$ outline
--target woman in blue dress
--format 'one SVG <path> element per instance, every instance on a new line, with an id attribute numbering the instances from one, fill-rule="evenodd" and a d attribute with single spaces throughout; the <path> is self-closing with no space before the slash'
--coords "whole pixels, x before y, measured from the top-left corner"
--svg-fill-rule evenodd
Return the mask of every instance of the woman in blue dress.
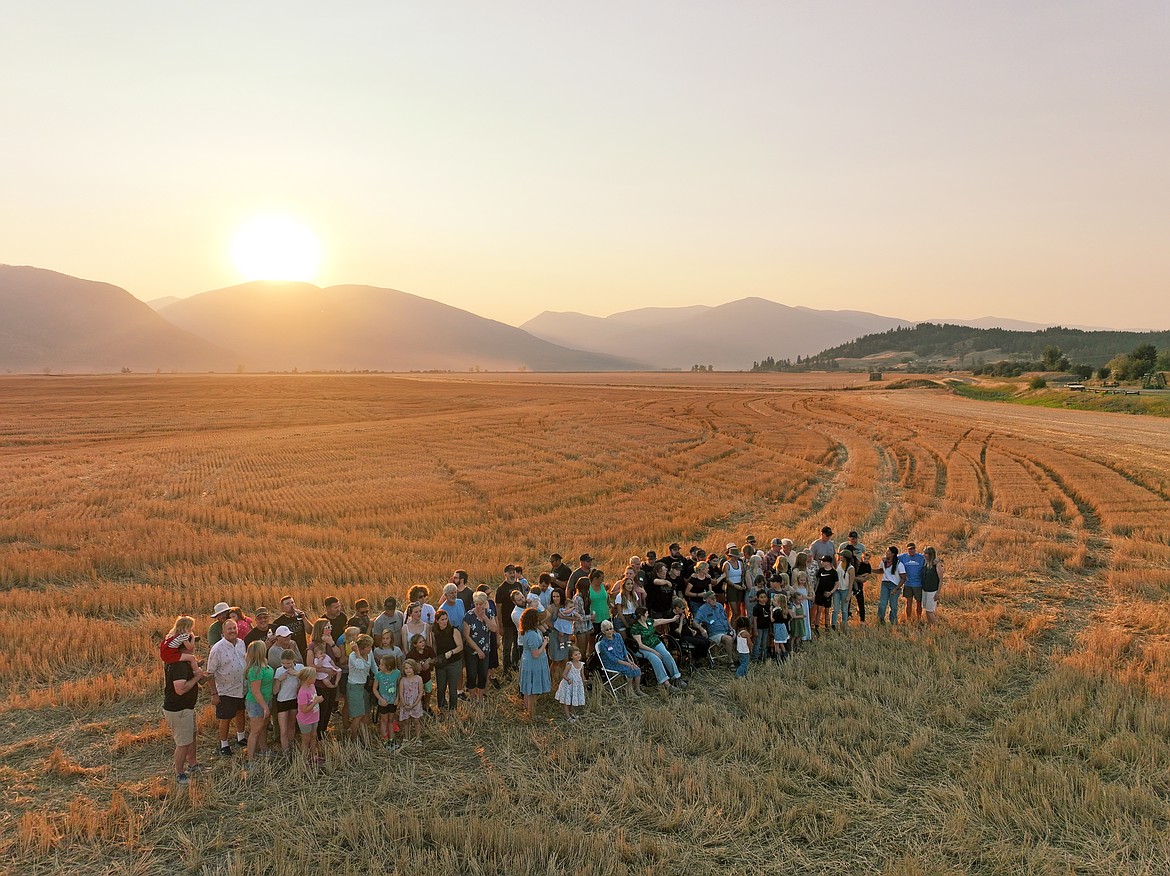
<path id="1" fill-rule="evenodd" d="M 548 638 L 537 629 L 539 625 L 539 612 L 534 608 L 526 608 L 519 618 L 520 635 L 517 643 L 521 649 L 520 672 L 520 691 L 523 696 L 526 711 L 529 721 L 534 718 L 536 697 L 551 691 L 550 667 L 547 654 Z"/>

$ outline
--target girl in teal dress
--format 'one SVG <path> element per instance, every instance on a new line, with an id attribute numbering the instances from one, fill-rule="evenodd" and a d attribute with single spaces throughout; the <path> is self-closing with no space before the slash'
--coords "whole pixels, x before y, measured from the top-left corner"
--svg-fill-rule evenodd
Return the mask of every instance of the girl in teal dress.
<path id="1" fill-rule="evenodd" d="M 520 672 L 520 691 L 523 696 L 526 711 L 529 721 L 534 718 L 536 697 L 551 690 L 550 668 L 547 654 L 548 640 L 537 628 L 539 624 L 539 612 L 534 608 L 527 608 L 521 615 L 519 621 L 520 636 L 518 642 L 521 649 Z"/>

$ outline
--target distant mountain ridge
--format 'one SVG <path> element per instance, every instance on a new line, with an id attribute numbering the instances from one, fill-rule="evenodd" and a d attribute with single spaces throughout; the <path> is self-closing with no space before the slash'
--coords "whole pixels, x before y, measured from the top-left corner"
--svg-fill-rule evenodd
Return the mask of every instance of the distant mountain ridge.
<path id="1" fill-rule="evenodd" d="M 124 289 L 105 283 L 82 279 L 36 267 L 0 265 L 0 368 L 10 371 L 118 371 L 125 367 L 135 371 L 170 371 L 227 370 L 236 362 L 234 353 L 178 328 Z"/>
<path id="2" fill-rule="evenodd" d="M 625 311 L 602 318 L 573 312 L 546 311 L 521 325 L 527 332 L 554 342 L 607 353 L 636 349 L 658 368 L 687 368 L 696 364 L 712 364 L 719 370 L 747 370 L 755 361 L 808 358 L 867 336 L 916 325 L 913 321 L 856 310 L 820 310 L 801 305 L 789 306 L 757 297 L 749 297 L 717 306 L 656 307 Z M 928 320 L 932 323 L 1027 332 L 1048 329 L 1049 325 L 991 316 L 970 320 L 954 319 Z M 1091 332 L 1116 330 L 1077 326 L 1080 331 Z M 735 344 L 722 342 L 738 335 Z"/>
<path id="3" fill-rule="evenodd" d="M 565 348 L 537 338 L 519 329 L 438 302 L 394 290 L 365 286 L 338 286 L 323 290 L 310 284 L 256 282 L 167 302 L 158 312 L 120 287 L 33 267 L 0 266 L 0 369 L 21 372 L 173 371 L 368 370 L 465 370 L 601 371 L 646 369 L 646 362 Z"/>
<path id="4" fill-rule="evenodd" d="M 160 309 L 160 314 L 175 325 L 237 351 L 244 370 L 469 370 L 598 371 L 637 370 L 647 366 L 631 357 L 619 357 L 571 349 L 537 338 L 517 328 L 442 303 L 397 290 L 361 285 L 344 285 L 321 288 L 311 284 L 256 281 L 188 297 Z"/>
<path id="5" fill-rule="evenodd" d="M 841 343 L 871 332 L 911 324 L 905 320 L 857 311 L 819 311 L 804 307 L 792 307 L 753 296 L 711 307 L 647 308 L 624 312 L 601 318 L 570 312 L 545 312 L 522 324 L 521 328 L 538 337 L 557 343 L 607 354 L 637 357 L 658 367 L 688 369 L 693 365 L 712 365 L 719 370 L 748 370 L 753 362 L 783 350 L 782 357 L 809 355 L 825 348 L 825 344 Z"/>

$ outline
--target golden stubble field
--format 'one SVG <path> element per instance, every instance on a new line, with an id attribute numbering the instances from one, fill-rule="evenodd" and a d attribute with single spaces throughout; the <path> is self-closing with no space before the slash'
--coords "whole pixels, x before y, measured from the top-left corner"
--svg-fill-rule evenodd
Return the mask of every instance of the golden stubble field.
<path id="1" fill-rule="evenodd" d="M 980 404 L 935 391 L 866 386 L 847 375 L 487 375 L 421 378 L 308 376 L 3 378 L 0 387 L 0 869 L 17 873 L 283 873 L 1160 873 L 1170 871 L 1170 420 Z M 582 724 L 568 728 L 548 697 L 534 725 L 521 725 L 514 697 L 492 693 L 486 718 L 428 727 L 423 748 L 396 757 L 330 743 L 323 773 L 261 771 L 249 778 L 227 764 L 181 792 L 169 780 L 170 739 L 160 727 L 160 671 L 150 636 L 183 611 L 202 617 L 220 599 L 252 608 L 290 591 L 311 612 L 330 594 L 375 602 L 414 583 L 439 584 L 457 565 L 494 584 L 507 561 L 539 571 L 549 552 L 594 554 L 602 568 L 618 573 L 629 555 L 677 541 L 715 548 L 750 533 L 810 542 L 825 521 L 841 532 L 856 527 L 871 548 L 912 539 L 936 546 L 949 564 L 938 629 L 860 629 L 818 642 L 797 659 L 733 683 L 725 673 L 700 672 L 685 696 L 617 708 L 596 695 Z M 202 758 L 212 757 L 208 715 Z"/>

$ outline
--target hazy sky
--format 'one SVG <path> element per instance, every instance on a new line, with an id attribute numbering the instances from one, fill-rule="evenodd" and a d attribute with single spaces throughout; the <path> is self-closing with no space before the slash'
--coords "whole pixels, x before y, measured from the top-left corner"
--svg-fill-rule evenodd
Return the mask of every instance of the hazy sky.
<path id="1" fill-rule="evenodd" d="M 321 239 L 320 284 L 365 283 L 402 289 L 514 324 L 549 308 L 602 315 L 639 306 L 720 303 L 749 294 L 818 308 L 861 309 L 909 318 L 995 316 L 1170 329 L 1170 3 L 1150 2 L 906 2 L 500 2 L 69 2 L 4 0 L 0 54 L 0 263 L 31 264 L 123 286 L 142 298 L 192 294 L 242 281 L 230 257 L 232 233 L 254 213 L 281 211 L 297 217 Z"/>

